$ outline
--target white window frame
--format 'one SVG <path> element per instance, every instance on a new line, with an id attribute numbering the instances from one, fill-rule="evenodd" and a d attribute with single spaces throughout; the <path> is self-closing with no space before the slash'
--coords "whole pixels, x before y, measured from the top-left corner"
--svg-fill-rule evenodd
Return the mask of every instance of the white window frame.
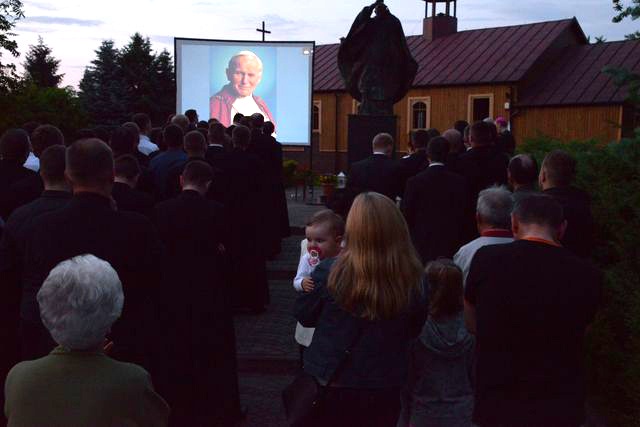
<path id="1" fill-rule="evenodd" d="M 407 128 L 410 132 L 421 129 L 429 129 L 431 126 L 431 97 L 409 97 L 407 106 L 408 108 L 408 113 Z M 427 108 L 426 115 L 426 119 L 425 128 L 413 128 L 413 106 L 419 102 L 425 103 Z"/>
<path id="2" fill-rule="evenodd" d="M 470 94 L 468 98 L 468 106 L 467 121 L 471 124 L 473 124 L 473 103 L 475 99 L 488 98 L 489 100 L 489 117 L 494 118 L 494 93 L 486 93 L 484 94 Z M 484 120 L 485 118 L 480 119 Z"/>

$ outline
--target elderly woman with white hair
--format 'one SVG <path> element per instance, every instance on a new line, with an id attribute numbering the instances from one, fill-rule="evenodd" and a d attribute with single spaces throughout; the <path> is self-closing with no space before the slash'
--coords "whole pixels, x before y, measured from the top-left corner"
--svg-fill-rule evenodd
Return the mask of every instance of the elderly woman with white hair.
<path id="1" fill-rule="evenodd" d="M 163 426 L 167 424 L 169 409 L 166 403 L 154 390 L 148 373 L 139 366 L 114 360 L 104 354 L 103 345 L 112 325 L 121 315 L 124 299 L 121 283 L 116 272 L 109 263 L 92 255 L 81 255 L 62 262 L 51 271 L 37 295 L 42 321 L 58 345 L 49 355 L 42 358 L 17 364 L 8 375 L 5 383 L 6 397 L 5 412 L 9 426 Z"/>

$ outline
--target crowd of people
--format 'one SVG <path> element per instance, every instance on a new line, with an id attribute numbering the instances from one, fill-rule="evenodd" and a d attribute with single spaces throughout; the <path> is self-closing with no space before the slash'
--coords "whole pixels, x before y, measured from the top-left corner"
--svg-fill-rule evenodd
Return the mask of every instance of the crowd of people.
<path id="1" fill-rule="evenodd" d="M 346 224 L 331 210 L 319 212 L 309 220 L 294 287 L 300 294 L 294 310 L 299 323 L 295 337 L 301 347 L 303 371 L 285 391 L 284 398 L 289 419 L 311 426 L 349 426 L 354 425 L 410 427 L 449 426 L 578 427 L 585 422 L 585 393 L 582 341 L 600 303 L 601 275 L 588 259 L 592 250 L 594 232 L 588 195 L 573 186 L 576 161 L 564 151 L 549 152 L 539 170 L 535 158 L 526 154 L 513 155 L 515 143 L 501 122 L 486 120 L 470 124 L 459 122 L 441 134 L 435 129 L 415 131 L 411 138 L 411 154 L 399 160 L 393 160 L 394 142 L 390 134 L 379 134 L 373 139 L 372 156 L 352 165 L 344 196 L 331 206 L 346 217 Z M 313 406 L 302 405 L 310 393 Z M 319 384 L 309 392 L 308 384 Z"/>
<path id="2" fill-rule="evenodd" d="M 280 252 L 281 239 L 290 233 L 282 175 L 282 147 L 272 136 L 273 130 L 259 113 L 251 117 L 236 116 L 234 125 L 226 128 L 216 121 L 198 122 L 195 110 L 175 116 L 155 134 L 147 114 L 135 114 L 130 121 L 106 133 L 84 130 L 77 140 L 67 141 L 58 129 L 46 123 L 31 130 L 10 129 L 0 138 L 0 282 L 3 349 L 0 370 L 3 380 L 14 363 L 22 361 L 7 378 L 5 414 L 11 425 L 165 425 L 171 406 L 171 425 L 232 425 L 243 416 L 238 391 L 233 314 L 237 312 L 262 313 L 269 301 L 266 261 Z M 44 389 L 56 386 L 56 399 L 47 399 Z M 35 171 L 24 166 L 29 156 L 36 157 Z M 145 372 L 129 362 L 141 366 L 152 375 L 155 392 Z M 61 371 L 74 370 L 65 382 Z M 76 409 L 66 410 L 71 401 Z"/>
<path id="3" fill-rule="evenodd" d="M 588 259 L 593 247 L 593 223 L 588 195 L 571 185 L 577 164 L 565 151 L 551 151 L 540 165 L 528 154 L 513 156 L 515 144 L 502 120 L 458 123 L 441 134 L 433 128 L 412 133 L 409 156 L 394 161 L 394 139 L 381 133 L 372 140 L 372 157 L 352 164 L 344 197 L 309 218 L 293 285 L 299 293 L 293 313 L 298 322 L 294 337 L 301 347 L 302 372 L 283 394 L 288 419 L 304 426 L 580 426 L 584 421 L 585 393 L 582 340 L 599 304 L 601 276 Z M 265 261 L 279 253 L 289 228 L 282 176 L 282 148 L 273 137 L 274 126 L 261 115 L 236 116 L 228 129 L 216 120 L 200 123 L 194 109 L 173 117 L 161 129 L 153 128 L 147 115 L 140 114 L 109 132 L 83 131 L 77 140 L 69 141 L 51 125 L 9 130 L 0 138 L 0 308 L 3 348 L 0 372 L 5 381 L 4 409 L 10 426 L 119 425 L 234 426 L 245 412 L 239 400 L 233 317 L 236 312 L 261 313 L 269 301 Z"/>

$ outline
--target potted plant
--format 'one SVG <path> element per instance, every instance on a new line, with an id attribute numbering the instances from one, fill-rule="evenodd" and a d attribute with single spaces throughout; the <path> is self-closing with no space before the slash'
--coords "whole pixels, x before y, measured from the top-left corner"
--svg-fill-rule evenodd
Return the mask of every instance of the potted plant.
<path id="1" fill-rule="evenodd" d="M 325 174 L 318 177 L 323 190 L 323 194 L 328 201 L 333 196 L 335 188 L 337 184 L 337 179 L 336 175 L 330 174 Z"/>

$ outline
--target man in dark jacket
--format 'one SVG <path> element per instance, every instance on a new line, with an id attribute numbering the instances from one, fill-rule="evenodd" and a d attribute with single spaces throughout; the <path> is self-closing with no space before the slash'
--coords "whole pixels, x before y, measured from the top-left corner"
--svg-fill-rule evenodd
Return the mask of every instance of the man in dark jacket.
<path id="1" fill-rule="evenodd" d="M 187 155 L 187 162 L 195 160 L 201 160 L 205 161 L 205 154 L 207 150 L 206 140 L 202 133 L 196 130 L 186 133 L 184 140 L 184 149 Z M 166 197 L 169 199 L 177 196 L 181 191 L 180 178 L 185 168 L 186 163 L 180 163 L 170 168 L 167 174 Z"/>
<path id="2" fill-rule="evenodd" d="M 40 164 L 40 175 L 44 182 L 44 191 L 38 199 L 16 209 L 9 218 L 0 242 L 0 296 L 0 340 L 3 344 L 3 349 L 0 356 L 0 377 L 4 378 L 12 366 L 20 360 L 19 341 L 19 335 L 20 279 L 24 265 L 24 257 L 26 241 L 34 222 L 42 215 L 64 207 L 71 198 L 70 189 L 64 177 L 65 163 L 65 148 L 62 144 L 48 148 L 39 154 Z M 0 405 L 3 401 L 3 391 L 0 389 Z"/>
<path id="3" fill-rule="evenodd" d="M 403 169 L 404 176 L 403 189 L 407 181 L 428 167 L 429 163 L 427 155 L 427 149 L 428 143 L 431 138 L 427 130 L 420 129 L 411 134 L 411 145 L 413 149 L 412 153 L 400 160 L 400 163 Z"/>
<path id="4" fill-rule="evenodd" d="M 492 125 L 484 122 L 476 122 L 471 126 L 469 138 L 470 138 L 471 149 L 466 152 L 459 157 L 456 164 L 456 171 L 465 177 L 469 186 L 471 205 L 474 206 L 480 191 L 493 185 L 502 185 L 507 183 L 507 169 L 509 160 L 506 154 L 497 151 L 493 145 L 493 134 Z"/>
<path id="5" fill-rule="evenodd" d="M 28 133 L 21 129 L 10 129 L 4 133 L 0 139 L 0 218 L 6 221 L 11 213 L 18 207 L 31 201 L 38 197 L 43 189 L 41 184 L 36 188 L 30 185 L 21 191 L 16 191 L 16 186 L 20 186 L 24 183 L 29 182 L 39 182 L 37 174 L 23 166 L 30 152 L 30 143 Z"/>
<path id="6" fill-rule="evenodd" d="M 539 184 L 544 193 L 554 198 L 563 207 L 564 217 L 567 222 L 567 228 L 561 243 L 568 249 L 580 257 L 585 258 L 590 257 L 594 246 L 594 225 L 591 210 L 591 201 L 588 194 L 572 185 L 576 170 L 576 162 L 567 152 L 556 150 L 548 154 L 543 161 L 539 176 Z"/>
<path id="7" fill-rule="evenodd" d="M 114 177 L 112 152 L 106 144 L 96 138 L 76 141 L 67 149 L 65 175 L 72 185 L 74 196 L 65 207 L 40 217 L 34 225 L 26 244 L 25 263 L 29 268 L 24 271 L 22 281 L 22 297 L 20 310 L 21 324 L 21 337 L 24 351 L 23 358 L 30 359 L 45 356 L 53 347 L 51 337 L 41 323 L 36 299 L 36 295 L 48 273 L 60 262 L 75 256 L 89 253 L 109 262 L 117 272 L 121 280 L 127 302 L 120 320 L 114 325 L 111 336 L 115 343 L 112 355 L 119 359 L 148 366 L 148 359 L 156 337 L 152 317 L 154 296 L 159 279 L 157 264 L 161 262 L 162 250 L 157 234 L 149 220 L 139 214 L 116 211 L 111 196 Z"/>
<path id="8" fill-rule="evenodd" d="M 136 212 L 149 217 L 154 204 L 154 200 L 149 194 L 136 190 L 137 183 L 141 175 L 141 168 L 136 158 L 131 155 L 123 155 L 115 159 L 115 179 L 112 192 L 112 196 L 115 201 L 118 210 L 125 211 Z"/>
<path id="9" fill-rule="evenodd" d="M 424 264 L 439 257 L 452 258 L 456 251 L 463 243 L 464 231 L 470 227 L 467 223 L 471 221 L 470 209 L 468 205 L 467 187 L 464 178 L 447 170 L 444 164 L 447 157 L 449 144 L 447 140 L 442 137 L 436 137 L 429 142 L 428 153 L 430 164 L 427 169 L 408 181 L 406 190 L 402 202 L 402 209 L 406 219 L 414 245 Z"/>
<path id="10" fill-rule="evenodd" d="M 150 170 L 153 176 L 156 194 L 156 200 L 163 200 L 167 198 L 167 182 L 169 170 L 174 167 L 185 163 L 187 159 L 187 155 L 184 151 L 184 133 L 179 125 L 173 124 L 166 126 L 163 132 L 163 138 L 164 142 L 167 146 L 167 150 L 163 153 L 159 154 L 151 159 L 150 164 Z"/>
<path id="11" fill-rule="evenodd" d="M 601 275 L 591 264 L 577 257 L 558 243 L 566 224 L 563 220 L 562 208 L 553 198 L 542 194 L 531 193 L 517 202 L 512 215 L 512 229 L 516 242 L 482 247 L 476 253 L 472 261 L 465 291 L 465 317 L 469 330 L 476 335 L 476 374 L 474 422 L 481 426 L 580 426 L 584 424 L 585 391 L 583 342 L 587 326 L 593 321 L 600 299 Z"/>
<path id="12" fill-rule="evenodd" d="M 397 197 L 402 196 L 403 186 L 403 170 L 401 165 L 396 161 L 391 158 L 394 142 L 392 135 L 382 133 L 375 136 L 373 140 L 373 155 L 368 158 L 352 164 L 348 178 L 345 199 L 347 203 L 342 213 L 346 216 L 355 197 L 362 192 L 371 191 L 380 193 L 388 197 L 395 202 Z"/>
<path id="13" fill-rule="evenodd" d="M 192 160 L 187 163 L 181 176 L 182 191 L 176 198 L 160 203 L 154 210 L 154 221 L 171 262 L 164 266 L 160 301 L 160 327 L 165 333 L 163 340 L 166 348 L 158 357 L 161 362 L 157 384 L 162 395 L 166 397 L 172 409 L 172 419 L 175 425 L 233 425 L 240 415 L 236 360 L 235 336 L 230 303 L 230 289 L 221 271 L 224 267 L 221 257 L 225 250 L 227 225 L 223 217 L 223 206 L 204 197 L 214 176 L 211 166 L 203 160 Z"/>

